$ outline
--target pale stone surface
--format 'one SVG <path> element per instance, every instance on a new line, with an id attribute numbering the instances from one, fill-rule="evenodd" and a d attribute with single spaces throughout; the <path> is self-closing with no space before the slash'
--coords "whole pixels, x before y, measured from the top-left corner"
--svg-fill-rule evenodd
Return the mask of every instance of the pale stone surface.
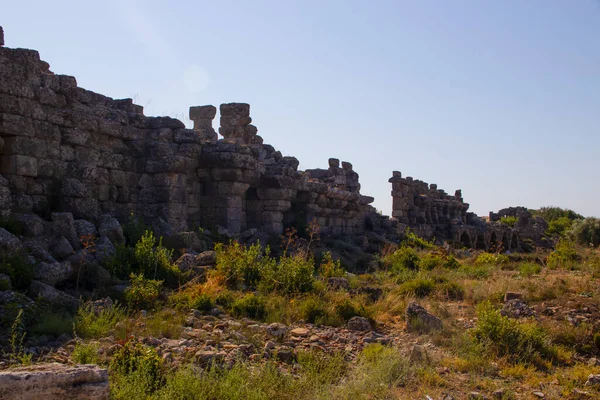
<path id="1" fill-rule="evenodd" d="M 95 365 L 84 365 L 72 366 L 54 363 L 12 369 L 0 372 L 0 398 L 7 400 L 27 399 L 32 400 L 63 400 L 67 399 L 90 400 L 109 400 L 109 390 L 108 371 Z"/>

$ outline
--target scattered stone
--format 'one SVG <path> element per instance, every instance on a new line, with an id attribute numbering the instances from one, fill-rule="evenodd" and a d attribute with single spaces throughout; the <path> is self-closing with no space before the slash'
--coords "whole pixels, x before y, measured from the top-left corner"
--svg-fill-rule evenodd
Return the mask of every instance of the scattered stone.
<path id="1" fill-rule="evenodd" d="M 42 262 L 37 264 L 34 268 L 34 279 L 51 286 L 54 286 L 67 280 L 73 276 L 74 271 L 70 263 L 65 261 L 61 263 L 57 262 L 53 263 L 48 263 Z"/>
<path id="2" fill-rule="evenodd" d="M 63 292 L 58 290 L 51 286 L 42 282 L 34 280 L 30 285 L 29 292 L 34 296 L 39 297 L 43 300 L 55 306 L 62 307 L 69 309 L 75 309 L 79 306 L 79 301 L 73 297 Z"/>
<path id="3" fill-rule="evenodd" d="M 81 238 L 88 237 L 92 237 L 96 235 L 97 231 L 96 227 L 93 223 L 86 220 L 80 219 L 74 220 L 74 225 L 76 230 L 77 236 Z"/>
<path id="4" fill-rule="evenodd" d="M 109 258 L 116 253 L 116 247 L 107 236 L 102 236 L 96 240 L 93 249 L 93 254 L 98 262 L 101 263 Z M 92 255 L 90 251 L 87 252 L 91 255 Z"/>
<path id="5" fill-rule="evenodd" d="M 470 392 L 468 396 L 468 399 L 473 400 L 487 400 L 487 397 L 482 394 L 478 392 Z"/>
<path id="6" fill-rule="evenodd" d="M 216 265 L 217 261 L 216 256 L 216 252 L 214 251 L 206 251 L 201 253 L 196 256 L 196 265 L 206 266 L 207 265 Z"/>
<path id="7" fill-rule="evenodd" d="M 350 286 L 348 281 L 346 278 L 338 277 L 329 277 L 327 281 L 327 286 L 330 288 L 334 290 L 343 289 L 347 290 Z"/>
<path id="8" fill-rule="evenodd" d="M 526 303 L 519 299 L 513 299 L 507 301 L 504 305 L 500 312 L 504 316 L 512 318 L 519 318 L 530 317 L 535 315 L 535 311 L 529 307 Z"/>
<path id="9" fill-rule="evenodd" d="M 74 253 L 74 249 L 68 240 L 64 236 L 60 236 L 55 242 L 50 249 L 51 254 L 58 259 L 63 259 L 69 256 Z"/>
<path id="10" fill-rule="evenodd" d="M 351 317 L 347 324 L 347 328 L 350 330 L 357 331 L 367 331 L 371 330 L 371 325 L 368 319 L 363 317 L 357 316 Z"/>
<path id="11" fill-rule="evenodd" d="M 427 312 L 425 308 L 414 302 L 412 302 L 407 306 L 406 313 L 406 325 L 407 331 L 411 332 L 426 333 L 435 330 L 442 330 L 442 321 L 437 317 Z"/>
<path id="12" fill-rule="evenodd" d="M 21 249 L 22 245 L 21 241 L 14 235 L 3 228 L 0 228 L 0 254 L 13 254 L 17 252 Z"/>
<path id="13" fill-rule="evenodd" d="M 585 386 L 596 386 L 600 385 L 600 374 L 590 374 L 585 384 Z"/>
<path id="14" fill-rule="evenodd" d="M 310 332 L 309 329 L 305 328 L 295 328 L 290 331 L 290 333 L 292 336 L 301 337 L 305 337 L 309 336 Z"/>
<path id="15" fill-rule="evenodd" d="M 266 329 L 267 334 L 277 339 L 282 340 L 285 335 L 287 331 L 287 327 L 284 325 L 280 323 L 271 323 Z"/>
<path id="16" fill-rule="evenodd" d="M 532 395 L 538 398 L 545 398 L 545 394 L 542 392 L 538 391 L 534 391 L 533 393 L 532 391 Z"/>

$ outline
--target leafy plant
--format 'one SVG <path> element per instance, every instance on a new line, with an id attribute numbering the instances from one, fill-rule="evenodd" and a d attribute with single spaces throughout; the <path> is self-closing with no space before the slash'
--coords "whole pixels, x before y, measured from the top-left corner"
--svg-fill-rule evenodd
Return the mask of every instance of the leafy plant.
<path id="1" fill-rule="evenodd" d="M 260 270 L 261 282 L 260 289 L 264 292 L 276 291 L 287 294 L 307 292 L 312 290 L 314 282 L 314 260 L 312 255 L 308 256 L 301 253 L 296 253 L 292 255 L 285 255 L 281 257 L 278 263 L 271 263 L 263 265 Z"/>
<path id="2" fill-rule="evenodd" d="M 162 362 L 155 349 L 150 347 L 146 347 L 137 342 L 129 341 L 114 354 L 109 367 L 111 373 L 119 379 L 127 381 L 140 381 L 142 394 L 146 396 L 150 395 L 160 388 L 164 383 L 164 374 Z"/>
<path id="3" fill-rule="evenodd" d="M 261 270 L 266 270 L 273 269 L 276 261 L 270 257 L 270 249 L 267 247 L 264 254 L 259 242 L 247 247 L 244 246 L 235 241 L 227 245 L 220 243 L 215 244 L 215 249 L 217 261 L 216 269 L 224 276 L 229 287 L 255 287 L 261 279 Z"/>
<path id="4" fill-rule="evenodd" d="M 78 364 L 99 364 L 99 356 L 98 352 L 99 348 L 98 344 L 77 343 L 71 355 L 71 359 Z"/>
<path id="5" fill-rule="evenodd" d="M 11 351 L 8 355 L 10 360 L 23 365 L 27 365 L 31 364 L 33 355 L 30 353 L 26 353 L 23 345 L 27 333 L 25 329 L 23 317 L 23 310 L 19 310 L 19 311 L 11 327 L 9 342 Z"/>
<path id="6" fill-rule="evenodd" d="M 384 262 L 390 266 L 390 271 L 394 273 L 398 273 L 405 269 L 414 270 L 418 269 L 419 263 L 419 257 L 416 252 L 412 247 L 402 246 L 392 253 L 386 256 Z"/>
<path id="7" fill-rule="evenodd" d="M 516 216 L 504 216 L 500 218 L 500 223 L 507 226 L 512 227 L 513 227 L 517 224 L 518 220 L 518 217 Z"/>
<path id="8" fill-rule="evenodd" d="M 327 279 L 331 277 L 344 277 L 347 275 L 345 270 L 341 266 L 340 260 L 333 260 L 331 252 L 326 252 L 323 256 L 320 265 L 320 274 L 323 278 Z"/>
<path id="9" fill-rule="evenodd" d="M 124 291 L 125 298 L 130 308 L 138 309 L 147 308 L 153 308 L 160 294 L 160 289 L 163 283 L 163 281 L 149 279 L 145 278 L 143 274 L 131 274 L 131 285 Z"/>
<path id="10" fill-rule="evenodd" d="M 114 328 L 117 323 L 125 319 L 126 315 L 125 310 L 117 304 L 99 310 L 95 310 L 93 304 L 89 302 L 84 304 L 79 308 L 75 319 L 74 330 L 77 335 L 83 338 L 93 338 L 95 339 L 107 336 Z"/>
<path id="11" fill-rule="evenodd" d="M 250 293 L 239 299 L 233 302 L 231 309 L 233 314 L 238 317 L 248 317 L 254 319 L 261 320 L 265 318 L 266 312 L 266 303 L 264 299 L 255 295 Z"/>

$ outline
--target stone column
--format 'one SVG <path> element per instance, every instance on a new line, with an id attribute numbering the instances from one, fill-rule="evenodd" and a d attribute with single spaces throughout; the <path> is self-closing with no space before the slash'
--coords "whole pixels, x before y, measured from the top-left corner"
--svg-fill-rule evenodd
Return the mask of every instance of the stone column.
<path id="1" fill-rule="evenodd" d="M 4 46 L 5 42 L 4 41 L 4 32 L 2 26 L 0 26 L 0 46 Z"/>
<path id="2" fill-rule="evenodd" d="M 250 105 L 245 103 L 229 103 L 220 105 L 220 125 L 219 132 L 226 141 L 239 144 L 262 143 L 262 140 L 257 135 L 257 127 L 251 124 L 252 120 L 250 116 Z"/>
<path id="3" fill-rule="evenodd" d="M 202 135 L 209 143 L 216 143 L 218 136 L 212 125 L 212 122 L 216 115 L 216 107 L 209 105 L 197 106 L 190 107 L 189 113 L 189 117 L 194 123 L 193 129 Z"/>

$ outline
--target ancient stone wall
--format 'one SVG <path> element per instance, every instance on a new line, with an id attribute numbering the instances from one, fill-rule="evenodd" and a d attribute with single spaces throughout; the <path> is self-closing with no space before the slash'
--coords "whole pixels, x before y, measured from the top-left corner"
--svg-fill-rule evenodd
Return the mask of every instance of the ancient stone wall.
<path id="1" fill-rule="evenodd" d="M 364 215 L 376 211 L 367 205 L 374 200 L 359 194 L 358 176 L 349 163 L 332 167 L 322 173 L 313 170 L 302 173 L 295 158 L 283 156 L 271 146 L 265 145 L 250 117 L 250 105 L 241 103 L 221 104 L 220 109 L 220 141 L 212 125 L 217 109 L 213 106 L 190 107 L 190 118 L 194 123 L 194 129 L 186 129 L 182 122 L 166 117 L 145 117 L 142 108 L 129 99 L 115 100 L 78 87 L 74 77 L 53 74 L 36 51 L 1 47 L 0 55 L 0 135 L 3 145 L 0 155 L 0 212 L 35 213 L 46 217 L 55 211 L 69 211 L 77 218 L 95 221 L 102 215 L 108 214 L 124 221 L 132 213 L 152 223 L 160 233 L 169 233 L 199 226 L 216 227 L 231 235 L 253 228 L 269 233 L 280 234 L 285 226 L 317 220 L 323 231 L 337 234 L 361 232 L 364 228 Z"/>
<path id="2" fill-rule="evenodd" d="M 438 189 L 436 184 L 431 184 L 409 177 L 403 178 L 400 172 L 394 171 L 389 181 L 392 185 L 393 208 L 392 217 L 396 218 L 403 225 L 411 229 L 421 236 L 443 240 L 451 240 L 470 248 L 516 250 L 520 248 L 519 235 L 515 228 L 498 223 L 489 224 L 473 213 L 467 212 L 469 205 L 463 201 L 461 189 L 456 190 L 454 196 L 447 194 L 444 190 Z"/>

